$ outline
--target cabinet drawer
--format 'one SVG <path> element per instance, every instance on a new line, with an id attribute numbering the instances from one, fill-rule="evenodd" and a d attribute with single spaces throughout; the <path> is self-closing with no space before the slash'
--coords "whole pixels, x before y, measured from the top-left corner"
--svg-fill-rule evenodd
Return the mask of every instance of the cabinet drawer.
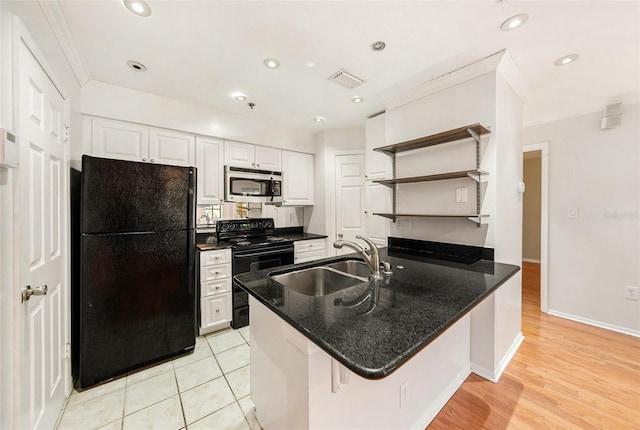
<path id="1" fill-rule="evenodd" d="M 326 239 L 314 239 L 308 240 L 298 241 L 294 242 L 294 248 L 296 253 L 309 251 L 324 250 L 326 247 Z"/>
<path id="2" fill-rule="evenodd" d="M 223 249 L 221 250 L 216 250 L 204 251 L 200 253 L 200 266 L 202 267 L 220 264 L 229 263 L 231 262 L 231 249 Z"/>
<path id="3" fill-rule="evenodd" d="M 225 294 L 217 295 L 201 299 L 201 310 L 200 314 L 201 318 L 200 325 L 200 331 L 201 333 L 213 330 L 217 328 L 221 328 L 226 325 L 231 321 L 232 312 L 231 293 L 227 293 Z"/>
<path id="4" fill-rule="evenodd" d="M 302 252 L 295 252 L 294 263 L 302 263 L 311 261 L 324 258 L 326 257 L 326 252 L 323 248 L 318 250 Z"/>
<path id="5" fill-rule="evenodd" d="M 201 283 L 201 296 L 202 298 L 217 294 L 226 293 L 231 291 L 231 287 L 232 283 L 230 277 L 225 279 L 217 280 L 216 281 L 204 282 Z"/>
<path id="6" fill-rule="evenodd" d="M 232 273 L 230 264 L 224 264 L 218 265 L 205 267 L 201 267 L 200 272 L 200 283 L 226 278 L 230 278 Z"/>

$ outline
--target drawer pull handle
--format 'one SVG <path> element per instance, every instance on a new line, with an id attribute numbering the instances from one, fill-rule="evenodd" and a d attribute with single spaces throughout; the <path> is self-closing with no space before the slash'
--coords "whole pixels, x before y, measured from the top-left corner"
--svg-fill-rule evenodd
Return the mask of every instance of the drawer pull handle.
<path id="1" fill-rule="evenodd" d="M 220 273 L 220 271 L 215 271 L 214 273 L 215 275 L 219 275 Z"/>
<path id="2" fill-rule="evenodd" d="M 220 258 L 220 256 L 215 256 L 214 258 L 215 260 L 219 260 Z"/>
<path id="3" fill-rule="evenodd" d="M 221 286 L 216 286 L 215 288 L 217 291 L 220 287 Z"/>

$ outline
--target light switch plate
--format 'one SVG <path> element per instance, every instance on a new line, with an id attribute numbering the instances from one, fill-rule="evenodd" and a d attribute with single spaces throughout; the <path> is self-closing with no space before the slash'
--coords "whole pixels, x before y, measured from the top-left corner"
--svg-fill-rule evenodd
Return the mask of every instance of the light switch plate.
<path id="1" fill-rule="evenodd" d="M 574 207 L 568 209 L 568 217 L 571 218 L 578 218 L 579 216 L 579 212 L 578 208 Z"/>
<path id="2" fill-rule="evenodd" d="M 464 203 L 468 202 L 468 188 L 456 188 L 456 203 Z"/>

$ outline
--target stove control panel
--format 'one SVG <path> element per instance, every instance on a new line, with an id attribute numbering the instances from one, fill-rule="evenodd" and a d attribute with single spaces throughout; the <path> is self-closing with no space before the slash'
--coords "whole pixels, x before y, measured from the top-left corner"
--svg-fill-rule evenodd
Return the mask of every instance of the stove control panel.
<path id="1" fill-rule="evenodd" d="M 230 233 L 234 235 L 243 234 L 259 234 L 275 228 L 275 224 L 273 218 L 257 218 L 255 219 L 223 220 L 218 221 L 216 227 L 217 234 L 220 239 L 220 234 L 224 235 Z"/>

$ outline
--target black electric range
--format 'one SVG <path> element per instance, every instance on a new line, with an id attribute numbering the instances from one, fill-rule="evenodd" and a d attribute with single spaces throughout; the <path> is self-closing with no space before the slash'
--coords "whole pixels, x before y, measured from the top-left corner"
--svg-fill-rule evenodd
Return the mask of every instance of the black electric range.
<path id="1" fill-rule="evenodd" d="M 229 245 L 232 250 L 232 272 L 234 276 L 238 274 L 291 264 L 294 262 L 294 248 L 293 241 L 274 235 L 275 225 L 273 218 L 262 218 L 258 219 L 228 220 L 221 220 L 216 223 L 216 233 L 218 245 Z M 232 288 L 233 317 L 231 325 L 235 329 L 245 326 L 249 324 L 249 313 L 248 296 L 246 292 L 234 284 Z"/>

